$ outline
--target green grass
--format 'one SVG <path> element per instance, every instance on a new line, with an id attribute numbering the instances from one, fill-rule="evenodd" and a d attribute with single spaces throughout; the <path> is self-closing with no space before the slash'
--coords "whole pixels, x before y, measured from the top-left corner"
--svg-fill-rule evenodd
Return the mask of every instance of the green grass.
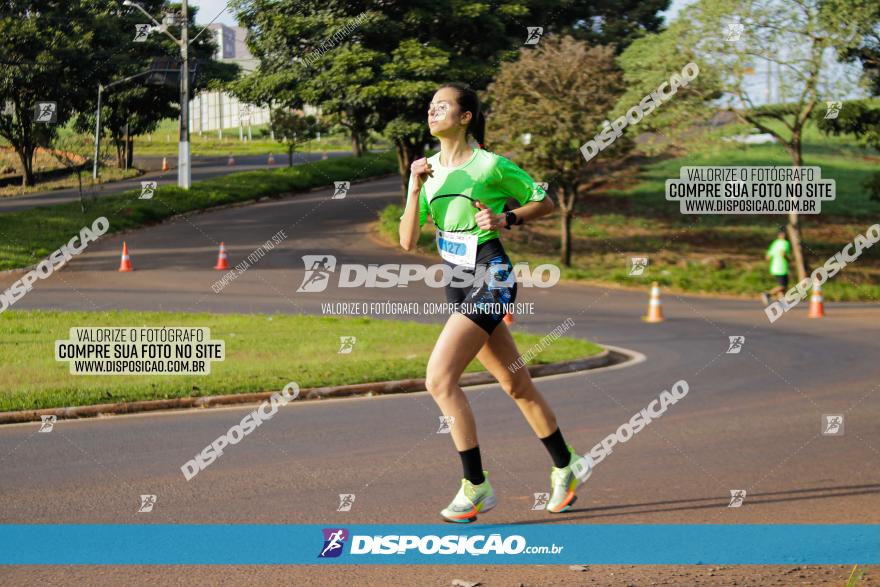
<path id="1" fill-rule="evenodd" d="M 77 188 L 80 180 L 75 172 L 68 175 L 50 180 L 40 181 L 35 186 L 25 186 L 17 185 L 0 187 L 0 198 L 62 189 Z M 137 169 L 122 170 L 116 167 L 107 167 L 101 169 L 101 174 L 97 182 L 93 181 L 91 169 L 83 170 L 81 176 L 83 193 L 85 197 L 94 184 L 103 184 L 139 176 L 142 172 Z"/>
<path id="2" fill-rule="evenodd" d="M 335 158 L 298 166 L 236 173 L 193 184 L 189 191 L 170 185 L 160 185 L 153 199 L 139 200 L 139 190 L 96 199 L 90 203 L 85 213 L 81 212 L 79 202 L 12 212 L 0 215 L 0 270 L 25 267 L 38 262 L 66 243 L 85 226 L 90 226 L 97 217 L 105 216 L 110 221 L 110 233 L 156 223 L 175 214 L 263 197 L 278 196 L 321 186 L 332 187 L 335 180 L 357 180 L 397 172 L 396 155 L 392 152 L 368 154 L 360 158 L 353 157 Z"/>
<path id="3" fill-rule="evenodd" d="M 260 155 L 273 154 L 278 162 L 286 161 L 287 147 L 282 143 L 271 139 L 268 125 L 253 125 L 251 129 L 252 140 L 247 140 L 247 128 L 243 133 L 244 141 L 240 140 L 238 127 L 223 129 L 219 136 L 217 131 L 191 132 L 190 137 L 191 154 L 198 156 Z M 134 156 L 163 156 L 176 157 L 178 153 L 178 123 L 176 119 L 166 119 L 151 133 L 134 137 Z M 314 139 L 297 145 L 296 152 L 351 151 L 352 146 L 350 136 L 338 133 L 322 135 L 321 140 Z M 11 150 L 0 149 L 0 176 L 19 173 L 20 162 Z M 115 165 L 115 151 L 109 138 L 106 134 L 102 140 L 103 165 L 102 175 Z M 370 150 L 386 150 L 392 147 L 391 142 L 377 133 L 371 133 Z M 59 166 L 49 155 L 36 157 L 35 170 L 55 169 Z M 59 136 L 78 135 L 90 143 L 93 135 L 83 135 L 72 128 L 74 123 L 70 122 L 59 130 Z M 9 147 L 8 142 L 0 136 L 0 147 Z"/>
<path id="4" fill-rule="evenodd" d="M 189 133 L 192 155 L 214 156 L 266 154 L 283 155 L 287 153 L 285 144 L 271 139 L 268 125 L 263 124 L 251 126 L 251 140 L 247 140 L 247 127 L 242 130 L 243 141 L 239 137 L 239 128 L 224 128 L 219 134 L 217 130 Z M 155 131 L 146 135 L 135 137 L 134 155 L 169 156 L 176 156 L 178 151 L 178 121 L 169 119 L 162 122 Z M 296 152 L 351 151 L 351 138 L 343 134 L 323 134 L 320 141 L 314 139 L 297 145 Z M 376 149 L 390 148 L 390 142 L 375 134 L 371 148 Z"/>
<path id="5" fill-rule="evenodd" d="M 398 241 L 399 235 L 398 230 L 400 222 L 400 217 L 403 213 L 403 207 L 397 204 L 392 204 L 385 207 L 381 212 L 379 218 L 379 227 L 380 231 L 385 238 L 394 242 Z M 436 244 L 433 231 L 430 222 L 426 222 L 419 236 L 418 242 L 418 246 L 421 251 L 429 253 L 436 252 Z"/>
<path id="6" fill-rule="evenodd" d="M 657 158 L 608 189 L 583 195 L 572 225 L 573 249 L 572 267 L 562 269 L 562 278 L 647 287 L 655 280 L 664 288 L 682 292 L 737 295 L 757 298 L 759 292 L 775 285 L 763 256 L 779 225 L 787 222 L 785 215 L 681 215 L 677 203 L 664 200 L 665 179 L 679 177 L 680 167 L 687 165 L 792 165 L 780 144 L 742 145 L 720 142 L 703 145 L 684 156 Z M 876 169 L 880 153 L 860 146 L 852 136 L 826 137 L 810 126 L 805 133 L 804 164 L 822 167 L 822 177 L 836 180 L 836 201 L 823 203 L 821 214 L 801 216 L 802 233 L 808 265 L 816 268 L 880 219 L 880 202 L 871 201 L 863 184 Z M 823 286 L 823 296 L 830 301 L 880 301 L 880 245 L 875 245 Z M 515 262 L 559 264 L 559 217 L 555 214 L 525 228 L 504 232 L 505 245 Z M 396 243 L 401 208 L 395 205 L 381 212 L 379 224 L 383 237 Z M 630 277 L 627 271 L 631 256 L 647 256 L 650 264 L 642 277 Z M 434 252 L 433 227 L 430 222 L 425 225 L 418 245 L 424 252 Z M 746 127 L 725 127 L 724 135 L 748 132 Z M 796 281 L 793 265 L 790 281 Z"/>
<path id="7" fill-rule="evenodd" d="M 633 185 L 605 192 L 598 210 L 587 202 L 582 215 L 574 221 L 573 232 L 583 245 L 575 248 L 580 257 L 572 270 L 562 272 L 566 277 L 630 284 L 639 283 L 627 274 L 623 257 L 643 253 L 651 259 L 648 272 L 640 281 L 656 280 L 662 285 L 682 291 L 752 295 L 771 286 L 763 255 L 777 228 L 788 220 L 784 215 L 686 216 L 680 214 L 677 203 L 665 201 L 664 194 L 665 179 L 678 177 L 680 167 L 688 165 L 791 165 L 790 158 L 779 144 L 741 145 L 724 143 L 710 145 L 685 156 L 656 161 L 642 169 Z M 826 137 L 813 127 L 808 127 L 804 134 L 803 165 L 821 167 L 822 176 L 836 181 L 836 200 L 823 203 L 821 215 L 801 215 L 802 232 L 808 264 L 815 268 L 880 218 L 880 202 L 870 200 L 864 185 L 877 168 L 878 152 L 860 146 L 852 136 Z M 832 301 L 880 300 L 880 250 L 874 246 L 823 287 L 823 296 Z M 726 267 L 716 268 L 720 260 Z"/>
<path id="8" fill-rule="evenodd" d="M 237 132 L 232 137 L 227 130 L 221 140 L 216 133 L 206 133 L 202 136 L 191 134 L 190 141 L 192 155 L 200 156 L 222 156 L 233 155 L 274 154 L 276 158 L 287 153 L 286 145 L 266 137 L 243 142 L 239 140 Z M 152 141 L 145 137 L 136 137 L 134 151 L 136 156 L 176 156 L 178 152 L 177 134 L 153 134 Z M 296 145 L 296 152 L 351 151 L 351 142 L 344 137 L 327 137 L 319 141 L 315 140 Z"/>
<path id="9" fill-rule="evenodd" d="M 865 573 L 863 569 L 859 569 L 858 565 L 854 565 L 852 571 L 845 584 L 845 587 L 856 587 L 863 577 Z"/>
<path id="10" fill-rule="evenodd" d="M 205 314 L 125 311 L 107 312 L 14 311 L 0 313 L 0 411 L 21 410 L 115 402 L 279 390 L 290 381 L 295 381 L 303 388 L 424 377 L 427 360 L 442 326 L 360 318 L 342 318 L 276 314 L 272 315 Z M 211 338 L 225 340 L 226 360 L 212 363 L 210 376 L 159 376 L 69 375 L 68 363 L 54 361 L 54 341 L 69 339 L 69 328 L 86 326 L 202 326 L 211 328 Z M 560 337 L 536 357 L 532 363 L 549 363 L 590 356 L 601 352 L 601 347 L 583 340 Z M 540 341 L 541 336 L 515 331 L 514 338 L 522 352 Z M 341 336 L 354 336 L 358 339 L 351 354 L 338 354 Z M 479 372 L 483 368 L 474 361 L 466 370 Z"/>
<path id="11" fill-rule="evenodd" d="M 663 160 L 647 166 L 639 175 L 640 183 L 635 187 L 620 191 L 613 191 L 608 194 L 630 198 L 638 213 L 666 216 L 678 216 L 679 212 L 677 203 L 665 201 L 664 195 L 665 180 L 679 177 L 679 169 L 683 166 L 707 166 L 711 165 L 748 166 L 768 165 L 791 166 L 791 159 L 778 144 L 757 145 L 725 145 L 707 148 L 681 157 Z M 880 214 L 880 202 L 869 200 L 869 193 L 864 187 L 872 173 L 877 171 L 880 154 L 875 152 L 871 154 L 852 145 L 839 145 L 837 141 L 825 143 L 812 138 L 808 132 L 808 141 L 803 147 L 804 166 L 821 166 L 822 179 L 834 179 L 836 183 L 836 199 L 831 202 L 823 202 L 821 216 L 876 217 Z M 724 216 L 707 216 L 703 217 L 718 219 L 719 224 L 725 223 Z M 737 216 L 733 221 L 726 219 L 727 223 L 746 218 L 751 219 L 755 216 Z M 812 216 L 804 216 L 807 223 Z"/>

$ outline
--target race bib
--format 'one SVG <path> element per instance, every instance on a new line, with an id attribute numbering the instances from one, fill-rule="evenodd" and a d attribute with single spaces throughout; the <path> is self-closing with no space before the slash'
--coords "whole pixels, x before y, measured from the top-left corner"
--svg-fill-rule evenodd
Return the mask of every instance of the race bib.
<path id="1" fill-rule="evenodd" d="M 476 235 L 443 231 L 438 229 L 436 237 L 437 247 L 440 254 L 443 259 L 451 263 L 464 266 L 470 269 L 474 269 L 476 262 L 477 243 L 478 239 Z"/>

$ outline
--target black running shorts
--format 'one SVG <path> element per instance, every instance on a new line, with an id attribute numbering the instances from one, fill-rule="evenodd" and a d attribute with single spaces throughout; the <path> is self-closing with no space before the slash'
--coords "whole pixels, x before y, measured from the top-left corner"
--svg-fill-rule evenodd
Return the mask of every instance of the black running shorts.
<path id="1" fill-rule="evenodd" d="M 512 270 L 513 266 L 499 239 L 495 238 L 477 246 L 476 268 L 466 270 L 469 275 L 478 277 L 472 286 L 464 287 L 456 287 L 454 282 L 445 286 L 445 290 L 447 302 L 456 304 L 461 309 L 460 313 L 466 316 L 490 335 L 503 319 L 505 312 L 502 307 L 507 304 L 513 304 L 516 298 L 517 286 Z M 444 260 L 445 264 L 454 268 L 454 264 Z"/>

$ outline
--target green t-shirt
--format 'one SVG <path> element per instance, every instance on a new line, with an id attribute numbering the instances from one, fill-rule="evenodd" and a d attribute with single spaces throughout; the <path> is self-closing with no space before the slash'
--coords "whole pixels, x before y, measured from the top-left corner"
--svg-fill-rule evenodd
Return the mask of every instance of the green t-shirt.
<path id="1" fill-rule="evenodd" d="M 419 226 L 423 226 L 429 214 L 440 230 L 477 235 L 479 245 L 500 235 L 497 230 L 482 230 L 476 225 L 475 217 L 479 210 L 473 203 L 478 201 L 497 214 L 501 213 L 508 198 L 512 198 L 524 205 L 531 201 L 542 201 L 546 196 L 545 190 L 524 171 L 507 158 L 475 147 L 472 157 L 465 163 L 457 167 L 445 167 L 441 165 L 439 152 L 428 159 L 434 174 L 422 186 L 419 198 Z M 415 178 L 411 173 L 409 183 L 411 189 Z"/>
<path id="2" fill-rule="evenodd" d="M 784 239 L 776 239 L 771 244 L 767 251 L 767 255 L 771 257 L 770 270 L 770 275 L 788 275 L 788 262 L 786 257 L 791 251 L 790 243 Z"/>

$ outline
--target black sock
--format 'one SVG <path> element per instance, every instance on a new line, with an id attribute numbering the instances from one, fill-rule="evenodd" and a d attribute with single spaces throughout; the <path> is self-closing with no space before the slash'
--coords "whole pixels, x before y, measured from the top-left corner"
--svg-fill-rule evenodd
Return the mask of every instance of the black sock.
<path id="1" fill-rule="evenodd" d="M 463 477 L 472 483 L 476 485 L 482 484 L 485 480 L 483 472 L 479 445 L 464 451 L 459 451 L 463 469 Z"/>
<path id="2" fill-rule="evenodd" d="M 559 468 L 563 468 L 569 465 L 571 456 L 560 429 L 557 427 L 556 431 L 550 435 L 540 439 L 552 458 L 555 467 Z"/>

